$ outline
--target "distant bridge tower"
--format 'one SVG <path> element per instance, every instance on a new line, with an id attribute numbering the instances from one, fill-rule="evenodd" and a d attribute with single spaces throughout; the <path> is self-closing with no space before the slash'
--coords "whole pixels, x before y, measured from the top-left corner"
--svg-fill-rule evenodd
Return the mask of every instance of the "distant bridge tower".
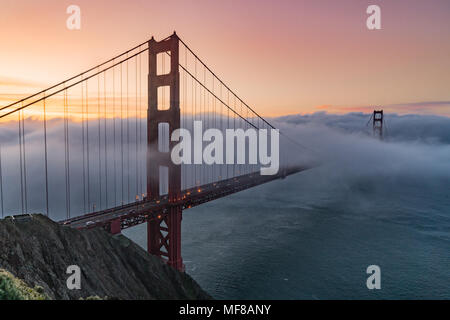
<path id="1" fill-rule="evenodd" d="M 374 109 L 372 119 L 373 117 L 373 135 L 381 140 L 383 139 L 383 125 L 384 121 L 383 116 L 383 110 L 375 110 Z"/>
<path id="2" fill-rule="evenodd" d="M 170 137 L 173 131 L 180 128 L 179 73 L 179 39 L 175 32 L 171 37 L 158 43 L 153 37 L 149 42 L 149 65 L 148 88 L 148 120 L 147 173 L 147 200 L 156 200 L 160 195 L 160 185 L 168 185 L 168 202 L 177 202 L 181 196 L 181 166 L 175 164 L 171 161 L 170 154 L 176 142 L 163 141 L 157 137 L 164 131 L 163 137 Z M 181 255 L 181 228 L 182 210 L 181 206 L 173 205 L 168 207 L 167 212 L 158 213 L 158 219 L 152 219 L 148 221 L 147 236 L 148 252 L 165 260 L 167 264 L 181 271 L 185 270 Z M 157 74 L 157 55 L 166 53 L 170 53 L 170 72 L 166 74 Z M 170 94 L 170 105 L 168 110 L 162 110 L 162 106 L 158 106 L 158 102 L 163 100 L 158 98 L 158 87 L 168 87 Z"/>

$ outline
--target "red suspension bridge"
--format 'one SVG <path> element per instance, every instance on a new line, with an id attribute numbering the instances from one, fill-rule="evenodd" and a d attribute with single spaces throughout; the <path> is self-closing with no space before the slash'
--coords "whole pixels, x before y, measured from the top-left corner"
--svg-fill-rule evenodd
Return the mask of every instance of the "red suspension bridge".
<path id="1" fill-rule="evenodd" d="M 235 93 L 175 34 L 159 42 L 152 39 L 82 73 L 30 96 L 0 108 L 2 124 L 0 147 L 0 192 L 2 217 L 8 212 L 32 213 L 41 212 L 65 225 L 80 229 L 102 227 L 115 235 L 123 229 L 144 223 L 148 226 L 148 252 L 161 258 L 176 269 L 183 270 L 181 251 L 181 223 L 183 210 L 307 169 L 295 161 L 289 162 L 286 151 L 302 145 L 281 133 L 281 168 L 276 175 L 260 175 L 261 164 L 242 161 L 237 164 L 175 164 L 169 156 L 177 143 L 170 138 L 175 130 L 182 128 L 194 131 L 194 121 L 202 121 L 204 129 L 214 128 L 224 132 L 228 129 L 264 129 L 269 131 L 276 128 L 253 110 Z M 251 142 L 248 136 L 244 146 L 249 147 Z"/>

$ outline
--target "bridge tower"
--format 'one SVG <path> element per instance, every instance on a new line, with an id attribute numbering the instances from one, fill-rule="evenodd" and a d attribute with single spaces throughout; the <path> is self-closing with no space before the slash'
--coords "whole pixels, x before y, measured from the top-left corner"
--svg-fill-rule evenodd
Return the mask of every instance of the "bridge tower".
<path id="1" fill-rule="evenodd" d="M 372 118 L 373 118 L 373 135 L 377 137 L 381 140 L 383 139 L 383 110 L 374 110 Z"/>
<path id="2" fill-rule="evenodd" d="M 149 200 L 156 200 L 160 195 L 160 182 L 166 180 L 165 185 L 168 185 L 168 200 L 171 204 L 181 198 L 181 167 L 171 162 L 170 153 L 176 142 L 162 140 L 159 136 L 164 130 L 166 133 L 163 137 L 170 137 L 173 131 L 180 128 L 179 73 L 179 39 L 175 32 L 172 36 L 160 42 L 155 41 L 153 36 L 149 43 L 148 103 L 147 174 L 147 196 Z M 156 219 L 150 219 L 147 223 L 147 233 L 148 252 L 161 258 L 169 265 L 181 271 L 185 270 L 181 255 L 181 231 L 182 207 L 174 204 L 168 207 L 167 212 L 161 212 Z M 166 53 L 170 54 L 170 72 L 166 74 L 158 74 L 157 65 L 157 55 Z M 158 103 L 158 88 L 163 86 L 169 89 L 170 95 L 170 107 L 166 110 L 162 110 Z M 168 144 L 169 148 L 164 148 Z"/>

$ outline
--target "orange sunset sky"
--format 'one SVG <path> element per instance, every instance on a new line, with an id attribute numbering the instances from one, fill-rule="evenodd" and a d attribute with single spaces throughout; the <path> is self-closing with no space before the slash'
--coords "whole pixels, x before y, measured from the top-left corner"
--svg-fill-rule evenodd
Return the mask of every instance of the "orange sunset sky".
<path id="1" fill-rule="evenodd" d="M 160 40 L 175 31 L 235 91 L 252 107 L 266 117 L 320 111 L 339 113 L 358 111 L 369 112 L 376 106 L 382 106 L 387 112 L 450 115 L 450 0 L 370 0 L 283 0 L 277 1 L 259 0 L 197 1 L 111 0 L 0 0 L 0 105 L 42 89 L 89 68 L 154 36 Z M 381 6 L 382 30 L 367 30 L 366 25 L 366 9 L 371 3 Z M 81 30 L 68 30 L 66 9 L 71 3 L 81 7 Z"/>

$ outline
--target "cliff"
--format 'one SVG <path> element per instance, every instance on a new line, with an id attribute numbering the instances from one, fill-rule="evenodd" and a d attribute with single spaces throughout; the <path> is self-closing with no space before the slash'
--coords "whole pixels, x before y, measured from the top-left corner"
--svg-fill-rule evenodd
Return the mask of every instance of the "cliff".
<path id="1" fill-rule="evenodd" d="M 101 229 L 79 230 L 61 226 L 42 215 L 33 215 L 22 219 L 0 219 L 0 268 L 12 273 L 2 273 L 5 285 L 14 283 L 33 291 L 26 298 L 77 299 L 95 296 L 106 298 L 131 299 L 211 299 L 189 275 L 177 271 L 169 267 L 124 236 L 113 236 Z M 81 271 L 81 289 L 68 290 L 66 283 L 70 274 L 66 274 L 67 266 L 78 265 Z M 32 288 L 38 288 L 36 295 Z M 15 279 L 14 276 L 22 280 Z"/>

